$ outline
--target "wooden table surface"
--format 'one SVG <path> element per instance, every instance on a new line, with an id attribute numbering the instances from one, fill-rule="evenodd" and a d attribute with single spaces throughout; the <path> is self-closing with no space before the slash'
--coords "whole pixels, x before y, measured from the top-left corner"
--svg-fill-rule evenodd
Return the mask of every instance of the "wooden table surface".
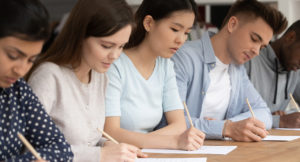
<path id="1" fill-rule="evenodd" d="M 238 146 L 235 150 L 226 155 L 199 154 L 194 155 L 182 154 L 149 154 L 149 157 L 156 158 L 186 158 L 207 157 L 207 162 L 300 162 L 300 139 L 298 139 L 288 142 L 274 142 L 270 141 L 254 142 L 236 142 L 232 141 L 212 140 L 206 140 L 203 145 L 223 146 L 227 145 Z M 293 135 L 300 136 L 300 131 L 280 130 L 271 130 L 270 133 L 272 135 Z"/>

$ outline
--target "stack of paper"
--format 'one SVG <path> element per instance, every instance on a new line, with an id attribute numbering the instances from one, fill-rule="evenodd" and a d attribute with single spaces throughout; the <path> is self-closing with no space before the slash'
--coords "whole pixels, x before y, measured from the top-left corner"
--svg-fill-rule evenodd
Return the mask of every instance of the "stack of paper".
<path id="1" fill-rule="evenodd" d="M 274 129 L 283 130 L 291 130 L 300 131 L 300 128 L 276 128 Z"/>
<path id="2" fill-rule="evenodd" d="M 263 139 L 261 140 L 266 141 L 290 141 L 300 138 L 300 136 L 279 136 L 273 135 L 269 135 Z"/>
<path id="3" fill-rule="evenodd" d="M 206 162 L 207 159 L 205 158 L 141 158 L 139 159 L 138 159 L 134 162 Z"/>
<path id="4" fill-rule="evenodd" d="M 142 152 L 149 153 L 155 153 L 172 154 L 220 154 L 225 155 L 234 150 L 237 146 L 202 146 L 200 149 L 193 151 L 174 150 L 162 149 L 142 149 Z"/>

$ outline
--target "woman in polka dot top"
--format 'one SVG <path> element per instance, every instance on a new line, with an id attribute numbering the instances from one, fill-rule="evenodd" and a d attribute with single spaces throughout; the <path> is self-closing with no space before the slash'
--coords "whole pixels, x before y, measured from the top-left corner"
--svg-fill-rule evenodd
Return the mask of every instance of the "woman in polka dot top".
<path id="1" fill-rule="evenodd" d="M 48 16 L 47 12 L 40 2 L 36 0 L 28 0 L 24 1 L 16 0 L 1 0 L 0 3 L 0 161 L 34 161 L 36 158 L 28 151 L 27 151 L 17 135 L 18 132 L 24 135 L 44 160 L 50 161 L 71 161 L 73 156 L 69 145 L 62 134 L 52 121 L 35 95 L 27 84 L 22 78 L 29 70 L 35 58 L 40 52 L 43 44 L 48 35 Z"/>

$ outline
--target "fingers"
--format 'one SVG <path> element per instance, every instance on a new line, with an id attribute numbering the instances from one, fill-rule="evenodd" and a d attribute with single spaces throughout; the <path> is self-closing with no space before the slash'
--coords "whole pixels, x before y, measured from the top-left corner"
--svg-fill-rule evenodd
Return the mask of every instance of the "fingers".
<path id="1" fill-rule="evenodd" d="M 144 158 L 148 157 L 148 155 L 144 153 L 138 148 L 135 146 L 127 144 L 122 143 L 119 145 L 124 145 L 122 146 L 127 148 L 126 149 L 134 156 L 130 156 L 130 158 L 135 158 L 137 157 Z"/>
<path id="2" fill-rule="evenodd" d="M 280 110 L 273 112 L 272 115 L 279 115 L 280 116 L 285 115 L 285 112 Z"/>
<path id="3" fill-rule="evenodd" d="M 201 146 L 197 147 L 198 148 L 203 145 L 205 137 L 205 134 L 201 131 L 195 128 L 191 128 L 193 133 L 195 134 L 194 138 L 195 142 L 196 142 Z"/>
<path id="4" fill-rule="evenodd" d="M 204 117 L 205 120 L 217 120 L 214 118 L 208 117 Z"/>
<path id="5" fill-rule="evenodd" d="M 123 147 L 124 147 L 129 151 L 133 153 L 136 153 L 138 151 L 136 150 L 140 150 L 135 146 L 123 143 L 121 143 L 120 146 Z"/>
<path id="6" fill-rule="evenodd" d="M 137 158 L 137 152 L 138 148 L 134 146 L 122 143 L 120 145 L 119 143 L 121 150 L 121 156 L 124 161 L 124 158 L 127 162 L 129 159 L 133 159 L 133 160 Z"/>
<path id="7" fill-rule="evenodd" d="M 186 142 L 185 147 L 186 145 L 185 149 L 188 150 L 196 150 L 200 148 L 203 144 L 204 138 L 205 138 L 205 134 L 197 129 L 193 127 L 191 128 L 190 128 L 185 132 L 186 134 Z"/>
<path id="8" fill-rule="evenodd" d="M 242 141 L 249 142 L 253 142 L 253 141 L 257 142 L 261 141 L 261 137 L 257 135 L 251 131 L 250 130 L 246 130 L 246 133 L 244 135 L 244 140 Z"/>
<path id="9" fill-rule="evenodd" d="M 139 149 L 138 151 L 137 149 L 137 156 L 140 158 L 147 158 L 148 156 L 148 155 L 144 153 Z"/>
<path id="10" fill-rule="evenodd" d="M 248 120 L 246 124 L 246 127 L 245 128 L 249 131 L 246 131 L 246 136 L 253 141 L 261 141 L 261 139 L 267 136 L 268 132 L 266 131 L 264 123 L 254 118 L 251 118 L 251 120 Z"/>
<path id="11" fill-rule="evenodd" d="M 250 121 L 249 122 L 253 123 L 253 125 L 264 130 L 266 130 L 265 125 L 264 123 L 254 118 L 250 118 Z"/>

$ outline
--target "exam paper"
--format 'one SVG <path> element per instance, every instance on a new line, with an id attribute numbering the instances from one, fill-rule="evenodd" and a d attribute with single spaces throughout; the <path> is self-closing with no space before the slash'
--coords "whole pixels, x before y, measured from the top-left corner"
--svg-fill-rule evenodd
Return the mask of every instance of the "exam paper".
<path id="1" fill-rule="evenodd" d="M 290 141 L 300 138 L 300 136 L 281 136 L 273 135 L 269 135 L 263 139 L 261 140 L 266 141 Z"/>
<path id="2" fill-rule="evenodd" d="M 136 160 L 134 161 L 136 162 L 206 162 L 207 158 L 140 158 Z"/>
<path id="3" fill-rule="evenodd" d="M 293 130 L 300 131 L 300 128 L 276 128 L 274 129 L 283 130 Z"/>
<path id="4" fill-rule="evenodd" d="M 193 151 L 176 150 L 162 149 L 142 149 L 142 152 L 149 153 L 154 153 L 171 154 L 220 154 L 225 155 L 234 150 L 237 146 L 202 146 L 200 149 Z"/>

